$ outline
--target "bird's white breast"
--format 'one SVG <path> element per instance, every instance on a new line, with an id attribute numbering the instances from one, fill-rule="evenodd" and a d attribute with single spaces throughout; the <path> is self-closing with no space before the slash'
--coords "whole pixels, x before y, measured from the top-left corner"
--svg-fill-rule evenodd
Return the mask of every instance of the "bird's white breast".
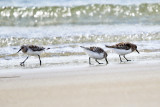
<path id="1" fill-rule="evenodd" d="M 28 55 L 39 55 L 45 50 L 38 51 L 34 51 L 30 49 L 28 49 L 27 52 Z"/>
<path id="2" fill-rule="evenodd" d="M 118 54 L 121 55 L 125 55 L 131 53 L 133 51 L 131 49 L 127 50 L 123 49 L 114 49 L 116 48 L 112 49 Z"/>
<path id="3" fill-rule="evenodd" d="M 84 49 L 84 50 L 91 58 L 98 59 L 103 59 L 104 57 L 104 53 L 99 53 L 91 51 Z"/>

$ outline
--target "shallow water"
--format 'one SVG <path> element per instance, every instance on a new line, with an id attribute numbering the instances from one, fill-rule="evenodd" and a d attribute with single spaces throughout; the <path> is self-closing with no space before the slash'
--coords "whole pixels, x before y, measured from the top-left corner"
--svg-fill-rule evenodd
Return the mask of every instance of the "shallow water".
<path id="1" fill-rule="evenodd" d="M 88 64 L 88 57 L 80 47 L 81 46 L 98 46 L 103 48 L 109 54 L 108 58 L 110 63 L 119 63 L 119 58 L 112 50 L 105 48 L 105 44 L 110 45 L 120 42 L 126 42 L 124 41 L 131 42 L 137 44 L 139 50 L 141 54 L 138 54 L 135 52 L 127 56 L 131 59 L 138 61 L 143 61 L 146 59 L 150 61 L 160 59 L 160 33 L 158 32 L 159 26 L 152 26 L 154 27 L 137 25 L 132 26 L 128 25 L 118 25 L 114 26 L 110 25 L 86 26 L 72 26 L 60 25 L 62 26 L 38 27 L 1 27 L 0 40 L 1 45 L 0 54 L 0 67 L 4 69 L 5 68 L 14 68 L 19 67 L 19 63 L 23 61 L 27 57 L 24 53 L 15 54 L 19 49 L 21 45 L 26 44 L 32 44 L 51 48 L 50 50 L 46 50 L 41 56 L 43 66 L 51 66 L 71 64 L 77 64 L 75 65 L 84 64 Z M 26 66 L 31 67 L 35 64 L 34 68 L 39 66 L 39 61 L 37 56 L 31 57 L 26 61 Z"/>
<path id="2" fill-rule="evenodd" d="M 46 1 L 51 4 L 49 6 L 45 1 L 41 1 L 40 5 L 35 5 L 36 0 L 26 3 L 22 0 L 22 2 L 16 0 L 12 6 L 7 2 L 2 0 L 0 3 L 0 63 L 0 69 L 7 69 L 20 67 L 20 63 L 28 56 L 22 53 L 16 54 L 22 44 L 31 44 L 51 48 L 50 50 L 46 50 L 41 56 L 42 63 L 42 67 L 52 66 L 88 64 L 88 57 L 79 46 L 98 46 L 103 48 L 108 54 L 108 59 L 110 64 L 119 63 L 119 57 L 112 50 L 105 48 L 105 44 L 112 45 L 121 42 L 130 42 L 135 43 L 138 47 L 140 54 L 138 54 L 135 52 L 126 56 L 128 59 L 132 59 L 134 61 L 128 63 L 146 62 L 148 61 L 153 62 L 159 61 L 160 57 L 160 18 L 159 20 L 160 12 L 160 3 L 153 1 L 134 1 L 136 2 L 127 1 L 123 3 L 119 0 L 115 3 L 102 1 L 96 2 L 91 1 L 85 2 L 87 1 L 75 2 L 71 3 L 72 0 L 68 2 L 64 1 L 59 1 L 52 2 L 48 0 Z M 39 61 L 37 56 L 28 58 L 25 68 L 35 68 L 39 67 Z M 96 64 L 93 59 L 92 63 Z"/>

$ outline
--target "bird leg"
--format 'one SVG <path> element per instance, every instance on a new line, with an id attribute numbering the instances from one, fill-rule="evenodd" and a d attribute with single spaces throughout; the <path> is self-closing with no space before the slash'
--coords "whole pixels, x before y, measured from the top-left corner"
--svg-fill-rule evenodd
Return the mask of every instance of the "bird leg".
<path id="1" fill-rule="evenodd" d="M 105 56 L 106 64 L 108 64 L 107 56 L 106 58 Z"/>
<path id="2" fill-rule="evenodd" d="M 99 64 L 104 64 L 102 63 L 98 62 L 96 58 L 95 61 Z"/>
<path id="3" fill-rule="evenodd" d="M 24 66 L 25 61 L 27 60 L 29 56 L 24 60 L 24 61 L 19 64 L 22 66 Z"/>
<path id="4" fill-rule="evenodd" d="M 120 55 L 119 54 L 120 62 L 123 62 Z"/>
<path id="5" fill-rule="evenodd" d="M 38 55 L 40 63 L 40 67 L 41 66 L 41 62 L 40 55 Z"/>
<path id="6" fill-rule="evenodd" d="M 128 61 L 130 61 L 132 60 L 128 60 L 125 56 L 126 55 L 122 56 Z"/>
<path id="7" fill-rule="evenodd" d="M 89 56 L 89 63 L 91 66 L 91 58 Z"/>

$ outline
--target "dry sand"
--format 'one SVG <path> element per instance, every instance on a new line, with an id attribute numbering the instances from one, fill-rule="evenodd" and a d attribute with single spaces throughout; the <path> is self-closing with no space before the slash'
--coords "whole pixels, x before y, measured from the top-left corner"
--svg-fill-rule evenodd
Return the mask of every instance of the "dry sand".
<path id="1" fill-rule="evenodd" d="M 87 66 L 55 68 L 22 69 L 7 71 L 0 71 L 0 106 L 3 107 L 160 107 L 160 64 L 149 64 L 125 64 L 93 66 Z"/>

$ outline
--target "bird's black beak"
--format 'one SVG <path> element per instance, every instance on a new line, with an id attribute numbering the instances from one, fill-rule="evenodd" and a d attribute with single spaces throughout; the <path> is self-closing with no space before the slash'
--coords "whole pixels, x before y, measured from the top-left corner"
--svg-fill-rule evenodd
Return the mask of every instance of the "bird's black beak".
<path id="1" fill-rule="evenodd" d="M 138 50 L 136 50 L 138 54 L 140 54 Z"/>
<path id="2" fill-rule="evenodd" d="M 16 53 L 18 53 L 23 49 L 21 49 Z"/>

